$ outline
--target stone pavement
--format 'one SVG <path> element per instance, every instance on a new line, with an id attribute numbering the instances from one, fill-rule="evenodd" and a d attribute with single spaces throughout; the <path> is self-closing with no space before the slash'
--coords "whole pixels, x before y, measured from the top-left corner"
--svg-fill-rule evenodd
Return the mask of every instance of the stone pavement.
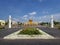
<path id="1" fill-rule="evenodd" d="M 21 28 L 12 28 L 10 29 L 1 29 L 0 32 L 0 38 L 4 38 L 3 37 L 8 35 L 19 30 Z"/>
<path id="2" fill-rule="evenodd" d="M 4 29 L 0 30 L 0 45 L 60 45 L 60 39 L 29 39 L 31 40 L 27 39 L 23 39 L 13 40 L 8 40 L 2 39 L 3 37 L 8 35 L 19 30 L 21 28 L 13 28 L 11 29 Z M 43 27 L 37 27 L 39 28 L 51 35 L 55 37 L 60 38 L 60 30 L 56 29 L 49 28 Z"/>
<path id="3" fill-rule="evenodd" d="M 60 38 L 60 30 L 55 28 L 41 27 L 42 26 L 38 27 L 40 29 L 53 36 L 57 38 Z M 20 29 L 22 28 L 13 28 L 11 29 L 4 29 L 0 30 L 0 38 L 4 38 L 3 37 L 8 35 L 19 30 Z"/>
<path id="4" fill-rule="evenodd" d="M 55 28 L 51 28 L 45 27 L 37 27 L 40 29 L 53 36 L 57 38 L 60 38 L 60 30 Z"/>

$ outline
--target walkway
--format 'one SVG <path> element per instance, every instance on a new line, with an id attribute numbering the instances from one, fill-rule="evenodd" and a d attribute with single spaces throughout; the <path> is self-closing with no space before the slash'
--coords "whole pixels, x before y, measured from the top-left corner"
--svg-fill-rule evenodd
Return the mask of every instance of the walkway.
<path id="1" fill-rule="evenodd" d="M 45 39 L 41 39 L 39 40 L 40 39 L 35 39 L 29 40 L 25 39 L 13 40 L 8 40 L 0 39 L 0 45 L 60 45 L 60 39 L 49 39 L 49 40 L 47 39 L 43 40 Z M 37 27 L 39 28 L 53 36 L 60 38 L 60 30 L 56 29 L 49 28 L 43 27 Z M 16 28 L 12 29 L 14 28 L 10 29 L 6 29 L 0 30 L 0 38 L 4 38 L 3 37 L 10 34 L 19 30 L 19 27 L 18 29 Z"/>
<path id="2" fill-rule="evenodd" d="M 60 38 L 60 30 L 55 28 L 51 28 L 45 27 L 37 27 L 40 29 L 53 36 L 57 38 Z"/>
<path id="3" fill-rule="evenodd" d="M 60 30 L 53 28 L 43 27 L 39 26 L 41 27 L 37 27 L 49 34 L 55 37 L 60 38 Z M 3 37 L 8 35 L 19 30 L 20 29 L 22 28 L 13 28 L 11 29 L 4 29 L 0 30 L 0 38 L 4 38 Z"/>
<path id="4" fill-rule="evenodd" d="M 4 38 L 3 37 L 8 35 L 19 30 L 21 28 L 14 28 L 10 29 L 0 29 L 0 38 Z"/>

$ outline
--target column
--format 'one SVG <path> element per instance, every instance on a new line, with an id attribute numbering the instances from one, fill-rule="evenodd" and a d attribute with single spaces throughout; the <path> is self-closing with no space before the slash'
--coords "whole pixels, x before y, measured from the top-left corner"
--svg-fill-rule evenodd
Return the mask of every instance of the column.
<path id="1" fill-rule="evenodd" d="M 9 28 L 11 28 L 11 15 L 9 15 Z"/>
<path id="2" fill-rule="evenodd" d="M 53 16 L 52 14 L 51 17 L 51 28 L 54 28 Z"/>

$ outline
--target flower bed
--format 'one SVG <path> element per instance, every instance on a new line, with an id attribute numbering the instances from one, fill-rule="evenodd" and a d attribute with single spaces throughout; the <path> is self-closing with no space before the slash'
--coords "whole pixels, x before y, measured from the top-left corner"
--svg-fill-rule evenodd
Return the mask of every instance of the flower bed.
<path id="1" fill-rule="evenodd" d="M 24 29 L 17 34 L 19 34 L 30 35 L 42 35 L 41 31 L 40 33 L 39 30 L 36 29 L 38 28 L 26 28 Z"/>

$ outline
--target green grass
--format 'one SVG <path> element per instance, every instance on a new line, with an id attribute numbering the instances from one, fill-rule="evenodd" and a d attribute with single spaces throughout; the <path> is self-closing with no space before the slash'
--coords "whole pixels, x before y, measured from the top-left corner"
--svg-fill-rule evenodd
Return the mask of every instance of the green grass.
<path id="1" fill-rule="evenodd" d="M 43 35 L 41 34 L 43 33 L 39 32 L 40 31 L 35 28 L 25 28 L 20 32 L 18 34 L 30 35 L 40 35 L 38 34 Z"/>

